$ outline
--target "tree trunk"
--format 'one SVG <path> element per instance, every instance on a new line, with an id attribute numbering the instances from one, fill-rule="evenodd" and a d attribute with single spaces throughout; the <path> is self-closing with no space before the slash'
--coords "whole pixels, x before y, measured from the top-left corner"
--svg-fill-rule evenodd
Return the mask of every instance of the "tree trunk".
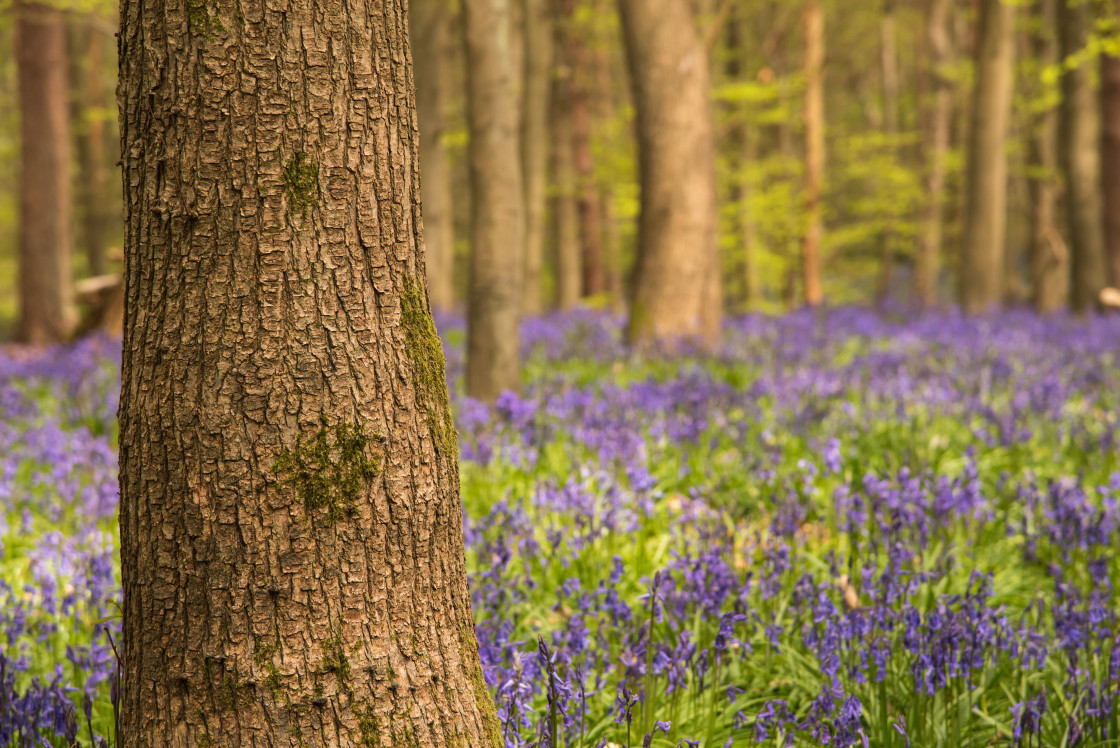
<path id="1" fill-rule="evenodd" d="M 451 9 L 447 0 L 411 0 L 409 11 L 410 35 L 413 44 L 417 110 L 420 132 L 420 153 L 423 211 L 424 240 L 429 294 L 433 308 L 439 310 L 451 308 L 454 303 L 454 238 L 451 172 L 447 153 L 442 141 L 445 128 L 445 80 L 444 61 L 451 52 Z"/>
<path id="2" fill-rule="evenodd" d="M 590 51 L 584 37 L 587 32 L 586 28 L 572 28 L 567 38 L 564 52 L 566 64 L 570 71 L 570 101 L 573 138 L 573 154 L 577 183 L 577 203 L 582 261 L 582 296 L 587 297 L 602 294 L 605 289 L 605 276 L 602 254 L 600 209 L 592 144 L 592 82 L 596 76 Z M 577 0 L 568 0 L 566 14 L 570 25 L 575 23 Z"/>
<path id="3" fill-rule="evenodd" d="M 463 4 L 467 54 L 468 88 L 469 155 L 473 203 L 466 383 L 468 395 L 491 402 L 503 391 L 519 389 L 519 321 L 522 302 L 523 250 L 523 196 L 519 146 L 519 115 L 513 68 L 510 0 L 465 0 Z"/>
<path id="4" fill-rule="evenodd" d="M 825 157 L 823 68 L 824 58 L 824 14 L 819 0 L 808 0 L 804 10 L 805 48 L 804 67 L 806 80 L 805 109 L 806 141 L 806 163 L 805 196 L 807 216 L 807 226 L 802 249 L 803 279 L 806 305 L 818 307 L 823 301 L 821 278 L 821 246 L 823 239 L 823 221 L 821 199 L 824 179 Z"/>
<path id="5" fill-rule="evenodd" d="M 704 47 L 694 24 L 687 0 L 618 0 L 636 113 L 641 199 L 638 233 L 638 247 L 627 334 L 631 344 L 645 345 L 654 341 L 672 342 L 682 337 L 713 342 L 719 334 L 719 308 L 712 303 L 713 284 L 718 288 L 717 212 L 714 137 L 709 98 L 709 70 Z"/>
<path id="6" fill-rule="evenodd" d="M 1101 65 L 1102 141 L 1101 151 L 1102 161 L 1101 168 L 1106 262 L 1108 273 L 1108 282 L 1111 287 L 1120 289 L 1120 56 L 1102 54 Z M 1120 0 L 1113 0 L 1114 16 L 1120 18 Z"/>
<path id="7" fill-rule="evenodd" d="M 62 12 L 54 6 L 20 1 L 16 3 L 16 51 L 21 119 L 21 161 L 19 239 L 19 285 L 20 305 L 16 336 L 18 340 L 37 344 L 63 340 L 68 336 L 76 322 L 71 275 L 71 204 L 66 35 Z"/>
<path id="8" fill-rule="evenodd" d="M 525 63 L 523 97 L 523 114 L 521 122 L 521 159 L 524 184 L 525 224 L 525 253 L 522 309 L 530 315 L 542 312 L 542 278 L 545 211 L 549 146 L 548 136 L 549 108 L 551 95 L 550 86 L 553 61 L 551 17 L 548 0 L 524 0 Z"/>
<path id="9" fill-rule="evenodd" d="M 890 162 L 895 163 L 898 159 L 899 103 L 900 89 L 897 46 L 897 17 L 895 0 L 884 0 L 882 16 L 880 20 L 880 51 L 883 93 L 883 129 L 886 136 Z M 879 283 L 877 295 L 880 305 L 889 300 L 897 245 L 892 204 L 881 236 L 882 252 Z"/>
<path id="10" fill-rule="evenodd" d="M 1007 161 L 1005 147 L 1010 111 L 1013 76 L 1015 6 L 1002 0 L 981 0 L 976 62 L 976 83 L 973 96 L 968 150 L 967 185 L 968 200 L 966 214 L 962 287 L 964 308 L 967 313 L 979 313 L 997 305 L 1002 301 L 1004 284 L 1007 183 Z"/>
<path id="11" fill-rule="evenodd" d="M 1072 307 L 1082 313 L 1097 303 L 1099 291 L 1105 286 L 1104 244 L 1101 193 L 1101 164 L 1099 114 L 1089 66 L 1083 62 L 1080 66 L 1064 72 L 1061 79 L 1062 97 L 1059 131 L 1059 155 L 1066 185 L 1066 209 L 1071 260 Z M 1061 59 L 1066 60 L 1084 48 L 1088 38 L 1090 20 L 1088 5 L 1078 0 L 1064 0 L 1060 9 L 1059 27 Z"/>
<path id="12" fill-rule="evenodd" d="M 1060 188 L 1057 158 L 1057 113 L 1053 108 L 1037 114 L 1033 121 L 1029 152 L 1031 180 L 1030 186 L 1033 215 L 1031 255 L 1032 304 L 1037 311 L 1044 313 L 1054 312 L 1065 305 L 1069 290 L 1069 257 L 1067 248 L 1057 228 L 1056 211 Z M 1051 66 L 1058 62 L 1058 45 L 1054 31 L 1057 19 L 1057 0 L 1040 0 L 1035 4 L 1036 22 L 1030 46 L 1039 66 Z"/>
<path id="13" fill-rule="evenodd" d="M 556 306 L 562 311 L 571 310 L 579 304 L 582 290 L 582 262 L 578 231 L 578 211 L 576 201 L 576 181 L 573 151 L 573 133 L 571 109 L 571 80 L 573 71 L 566 54 L 571 33 L 571 6 L 568 0 L 555 0 L 556 18 L 555 35 L 558 63 L 552 86 L 551 147 L 555 185 L 553 201 L 553 223 L 555 232 Z"/>
<path id="14" fill-rule="evenodd" d="M 105 149 L 107 139 L 105 124 L 106 90 L 103 72 L 105 61 L 105 32 L 98 28 L 97 17 L 89 14 L 85 23 L 71 24 L 69 38 L 69 68 L 73 92 L 71 112 L 77 153 L 81 241 L 86 253 L 88 275 L 99 276 L 107 273 L 105 256 L 113 219 L 112 210 L 107 201 L 109 194 L 108 166 Z"/>
<path id="15" fill-rule="evenodd" d="M 387 2 L 371 15 L 365 6 L 303 2 L 197 6 L 141 0 L 122 5 L 119 95 L 125 205 L 125 311 L 120 422 L 122 580 L 124 632 L 121 746 L 494 746 L 504 742 L 479 663 L 465 573 L 456 445 L 439 341 L 429 312 L 422 247 L 417 128 L 404 0 Z"/>
<path id="16" fill-rule="evenodd" d="M 952 49 L 948 25 L 951 0 L 929 0 L 928 31 L 931 56 L 930 63 L 930 75 L 933 93 L 933 104 L 926 133 L 926 203 L 915 275 L 915 294 L 921 305 L 928 308 L 936 304 L 942 252 L 946 166 L 951 134 L 953 93 L 949 73 L 952 62 Z"/>

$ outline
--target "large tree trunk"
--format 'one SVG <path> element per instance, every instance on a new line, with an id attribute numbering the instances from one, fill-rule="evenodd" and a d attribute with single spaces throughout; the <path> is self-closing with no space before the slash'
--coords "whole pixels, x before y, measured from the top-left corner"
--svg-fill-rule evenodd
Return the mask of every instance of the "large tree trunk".
<path id="1" fill-rule="evenodd" d="M 70 146 L 67 73 L 66 34 L 61 11 L 54 6 L 36 3 L 16 2 L 16 48 L 21 118 L 21 161 L 19 239 L 19 317 L 15 337 L 25 342 L 44 343 L 61 340 L 68 336 L 76 322 L 71 277 L 71 227 Z"/>
<path id="2" fill-rule="evenodd" d="M 968 149 L 967 186 L 968 197 L 965 228 L 962 288 L 964 309 L 970 313 L 982 312 L 999 304 L 1003 296 L 1005 265 L 1005 245 L 1007 182 L 1007 161 L 1005 147 L 1010 111 L 1013 76 L 1015 6 L 1002 0 L 981 0 L 976 57 L 976 82 L 973 95 Z"/>
<path id="3" fill-rule="evenodd" d="M 1053 108 L 1040 113 L 1033 119 L 1030 143 L 1030 186 L 1033 215 L 1031 245 L 1031 270 L 1032 304 L 1041 313 L 1053 312 L 1065 306 L 1069 290 L 1069 253 L 1057 227 L 1056 212 L 1060 188 L 1058 177 L 1057 140 L 1057 113 Z M 1055 29 L 1058 0 L 1039 0 L 1035 6 L 1036 23 L 1030 42 L 1036 62 L 1043 66 L 1054 65 L 1058 60 L 1058 47 Z"/>
<path id="4" fill-rule="evenodd" d="M 524 0 L 525 63 L 521 128 L 521 157 L 525 208 L 523 310 L 530 315 L 542 312 L 542 280 L 548 157 L 549 151 L 549 108 L 551 96 L 550 84 L 553 64 L 551 16 L 548 0 Z"/>
<path id="5" fill-rule="evenodd" d="M 467 590 L 456 448 L 441 350 L 427 301 L 422 243 L 417 131 L 404 0 L 388 1 L 371 16 L 365 6 L 303 2 L 201 6 L 140 0 L 122 4 L 119 95 L 125 195 L 125 312 L 120 420 L 122 582 L 125 596 L 121 746 L 499 746 L 500 725 L 482 677 Z"/>
<path id="6" fill-rule="evenodd" d="M 1102 189 L 1105 241 L 1105 251 L 1109 286 L 1120 289 L 1120 56 L 1103 54 L 1101 60 L 1102 139 L 1101 153 Z M 1120 0 L 1113 0 L 1114 17 L 1120 17 Z"/>
<path id="7" fill-rule="evenodd" d="M 821 277 L 821 247 L 823 239 L 823 220 L 821 200 L 824 179 L 825 157 L 823 66 L 824 60 L 824 14 L 819 0 L 808 0 L 804 10 L 805 48 L 804 70 L 806 79 L 805 108 L 806 144 L 806 158 L 805 197 L 807 216 L 807 225 L 802 248 L 802 269 L 806 304 L 812 307 L 819 306 L 823 300 Z"/>
<path id="8" fill-rule="evenodd" d="M 522 302 L 523 251 L 523 197 L 519 147 L 519 112 L 512 46 L 510 0 L 465 0 L 463 4 L 467 54 L 468 86 L 469 155 L 473 204 L 466 384 L 468 395 L 491 402 L 503 391 L 519 388 L 519 321 Z"/>
<path id="9" fill-rule="evenodd" d="M 1062 98 L 1059 132 L 1059 156 L 1065 179 L 1067 216 L 1071 264 L 1072 307 L 1082 313 L 1096 304 L 1099 292 L 1105 285 L 1104 243 L 1102 218 L 1100 133 L 1098 101 L 1093 89 L 1090 67 L 1084 62 L 1077 67 L 1065 71 L 1061 77 Z M 1087 4 L 1078 0 L 1064 0 L 1061 6 L 1059 22 L 1060 52 L 1063 61 L 1082 50 L 1087 42 L 1090 22 Z"/>
<path id="10" fill-rule="evenodd" d="M 420 155 L 424 224 L 424 239 L 429 293 L 432 306 L 436 309 L 448 309 L 454 304 L 454 238 L 451 175 L 447 152 L 443 144 L 446 99 L 444 62 L 451 51 L 451 9 L 448 0 L 412 0 L 409 9 L 410 35 L 413 44 L 417 110 L 420 132 Z"/>
<path id="11" fill-rule="evenodd" d="M 569 0 L 555 0 L 557 19 L 555 30 L 556 48 L 561 54 L 552 86 L 553 106 L 550 122 L 552 163 L 554 176 L 553 219 L 555 246 L 555 295 L 556 307 L 563 311 L 571 310 L 579 304 L 582 290 L 582 262 L 578 231 L 578 211 L 576 201 L 576 181 L 573 151 L 573 132 L 571 110 L 571 86 L 572 68 L 563 55 L 572 32 Z"/>
<path id="12" fill-rule="evenodd" d="M 107 93 L 103 72 L 105 61 L 105 32 L 99 26 L 97 17 L 89 13 L 85 23 L 71 24 L 69 37 L 71 86 L 73 90 L 71 111 L 77 153 L 81 240 L 86 256 L 88 274 L 96 276 L 106 273 L 106 254 L 113 218 L 109 202 L 108 167 L 105 150 L 107 140 L 104 115 Z"/>
<path id="13" fill-rule="evenodd" d="M 709 101 L 709 70 L 705 49 L 693 21 L 688 0 L 618 0 L 637 119 L 641 201 L 638 234 L 638 254 L 631 298 L 628 338 L 632 344 L 644 344 L 657 340 L 669 342 L 683 337 L 714 341 L 719 333 L 719 306 L 713 303 L 713 288 L 718 289 L 719 278 L 714 134 Z"/>
<path id="14" fill-rule="evenodd" d="M 950 0 L 929 0 L 927 23 L 930 49 L 930 76 L 933 93 L 933 103 L 926 132 L 925 158 L 926 162 L 926 203 L 915 275 L 915 295 L 923 307 L 933 307 L 937 302 L 937 291 L 942 249 L 946 171 L 946 161 L 950 145 L 953 93 L 949 75 L 949 68 L 952 62 L 952 48 L 949 31 L 949 16 Z"/>

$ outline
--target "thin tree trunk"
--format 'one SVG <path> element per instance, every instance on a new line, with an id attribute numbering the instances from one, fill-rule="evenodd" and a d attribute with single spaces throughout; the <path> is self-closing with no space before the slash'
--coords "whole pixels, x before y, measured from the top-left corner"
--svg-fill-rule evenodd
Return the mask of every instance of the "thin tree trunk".
<path id="1" fill-rule="evenodd" d="M 967 201 L 962 287 L 964 308 L 969 313 L 982 312 L 998 305 L 1003 297 L 1005 266 L 1005 245 L 1007 184 L 1007 161 L 1005 148 L 1010 112 L 1013 73 L 1015 5 L 1000 0 L 981 0 L 976 72 L 977 79 L 973 95 L 968 153 Z"/>
<path id="2" fill-rule="evenodd" d="M 465 572 L 456 447 L 441 352 L 425 289 L 415 104 L 404 0 L 390 0 L 371 16 L 365 7 L 336 2 L 195 6 L 142 0 L 122 6 L 119 96 L 125 195 L 125 304 L 120 431 L 124 671 L 120 741 L 122 748 L 220 745 L 265 746 L 501 746 L 501 729 L 481 672 Z"/>
<path id="3" fill-rule="evenodd" d="M 927 24 L 931 56 L 930 63 L 930 76 L 933 93 L 933 105 L 927 130 L 926 159 L 926 204 L 915 276 L 915 294 L 922 306 L 929 308 L 936 304 L 942 252 L 945 190 L 946 180 L 946 161 L 950 144 L 953 104 L 953 88 L 948 76 L 953 57 L 948 24 L 951 0 L 930 0 Z"/>
<path id="4" fill-rule="evenodd" d="M 880 20 L 880 57 L 883 91 L 883 127 L 887 140 L 890 160 L 895 163 L 898 158 L 899 108 L 899 81 L 897 39 L 897 18 L 895 0 L 884 0 L 882 16 Z M 880 304 L 886 303 L 890 295 L 896 249 L 895 225 L 892 204 L 891 213 L 887 216 L 881 237 L 882 253 L 877 297 Z"/>
<path id="5" fill-rule="evenodd" d="M 1106 261 L 1108 272 L 1108 282 L 1111 287 L 1120 289 L 1120 56 L 1102 54 L 1101 63 L 1102 142 L 1101 150 L 1102 160 L 1101 169 Z M 1120 18 L 1120 0 L 1113 0 L 1114 17 Z"/>
<path id="6" fill-rule="evenodd" d="M 565 52 L 571 32 L 571 4 L 566 0 L 553 0 L 557 15 L 555 38 L 559 61 L 552 85 L 553 104 L 551 121 L 551 145 L 555 185 L 553 200 L 553 221 L 555 233 L 556 273 L 556 307 L 563 311 L 571 310 L 579 304 L 582 290 L 582 261 L 578 230 L 578 211 L 576 203 L 576 181 L 573 151 L 573 132 L 571 110 L 571 80 L 573 71 Z"/>
<path id="7" fill-rule="evenodd" d="M 602 253 L 601 219 L 592 143 L 592 82 L 596 77 L 591 52 L 583 37 L 584 29 L 576 29 L 567 38 L 566 60 L 571 70 L 571 87 L 570 102 L 573 133 L 573 154 L 577 179 L 577 202 L 582 260 L 582 296 L 587 297 L 601 295 L 605 289 L 605 277 Z M 570 0 L 567 15 L 571 20 L 577 7 L 577 0 Z"/>
<path id="8" fill-rule="evenodd" d="M 98 28 L 96 16 L 90 14 L 85 23 L 71 24 L 69 38 L 69 68 L 73 92 L 71 112 L 77 152 L 81 242 L 85 250 L 89 275 L 99 276 L 106 272 L 106 250 L 111 229 L 112 211 L 108 203 L 109 186 L 104 112 L 107 94 L 103 72 L 105 61 L 105 33 Z"/>
<path id="9" fill-rule="evenodd" d="M 420 155 L 424 226 L 424 240 L 429 294 L 433 308 L 439 310 L 448 309 L 454 305 L 454 219 L 450 164 L 443 140 L 446 123 L 446 79 L 444 63 L 452 49 L 451 9 L 447 0 L 411 0 L 409 10 L 410 36 L 413 44 L 417 110 L 420 132 Z"/>
<path id="10" fill-rule="evenodd" d="M 468 90 L 469 154 L 473 202 L 466 384 L 468 395 L 491 402 L 503 391 L 519 389 L 519 321 L 522 302 L 523 250 L 523 194 L 519 142 L 519 101 L 514 81 L 518 68 L 513 67 L 510 0 L 465 0 L 463 4 L 467 52 Z"/>
<path id="11" fill-rule="evenodd" d="M 1072 307 L 1078 312 L 1084 312 L 1097 303 L 1099 291 L 1106 285 L 1101 193 L 1101 151 L 1098 101 L 1094 92 L 1089 65 L 1083 63 L 1078 67 L 1065 71 L 1061 77 L 1062 97 L 1059 130 L 1059 154 L 1066 185 L 1066 210 L 1071 261 Z M 1088 38 L 1090 20 L 1088 6 L 1078 0 L 1065 0 L 1061 6 L 1059 26 L 1061 60 L 1066 60 L 1084 48 Z"/>
<path id="12" fill-rule="evenodd" d="M 1069 253 L 1057 227 L 1056 211 L 1060 188 L 1057 153 L 1057 112 L 1050 109 L 1037 115 L 1032 123 L 1033 129 L 1030 142 L 1030 185 L 1033 216 L 1031 252 L 1032 303 L 1036 310 L 1043 313 L 1053 312 L 1065 306 L 1069 291 Z M 1039 0 L 1035 6 L 1037 22 L 1031 41 L 1034 57 L 1040 66 L 1054 65 L 1058 60 L 1057 38 L 1054 32 L 1057 19 L 1057 0 Z"/>
<path id="13" fill-rule="evenodd" d="M 808 0 L 804 10 L 805 48 L 804 68 L 806 81 L 805 106 L 806 143 L 806 165 L 805 196 L 807 215 L 807 226 L 802 248 L 802 269 L 806 304 L 812 307 L 819 306 L 823 300 L 821 277 L 821 246 L 823 238 L 823 222 L 821 198 L 824 180 L 825 158 L 823 67 L 824 59 L 824 14 L 819 0 Z"/>
<path id="14" fill-rule="evenodd" d="M 734 166 L 730 188 L 730 200 L 734 206 L 739 237 L 738 248 L 738 271 L 736 275 L 738 282 L 737 307 L 744 312 L 750 312 L 758 297 L 757 271 L 754 259 L 755 222 L 750 205 L 750 189 L 748 171 L 755 158 L 756 138 L 750 131 L 750 107 L 746 102 L 729 104 L 728 115 L 733 118 L 734 126 L 730 134 L 729 143 Z M 743 78 L 747 46 L 742 39 L 746 25 L 744 18 L 746 12 L 741 8 L 732 8 L 725 27 L 726 58 L 724 72 L 728 81 L 737 82 Z"/>
<path id="15" fill-rule="evenodd" d="M 70 144 L 68 100 L 66 36 L 62 12 L 54 6 L 20 1 L 14 5 L 16 16 L 16 51 L 21 119 L 21 162 L 19 238 L 19 317 L 15 338 L 28 343 L 45 343 L 62 340 L 69 335 L 76 321 L 71 278 L 71 231 Z"/>
<path id="16" fill-rule="evenodd" d="M 525 254 L 522 309 L 526 314 L 539 314 L 542 310 L 542 274 L 549 135 L 550 78 L 553 66 L 551 15 L 548 0 L 524 0 L 525 60 L 523 99 L 523 114 L 521 122 L 521 152 L 525 210 Z"/>
<path id="17" fill-rule="evenodd" d="M 641 201 L 638 234 L 638 256 L 631 298 L 628 341 L 640 345 L 658 341 L 671 342 L 683 337 L 714 341 L 719 334 L 719 267 L 714 135 L 709 100 L 709 70 L 704 47 L 694 24 L 687 0 L 618 0 L 637 119 Z"/>

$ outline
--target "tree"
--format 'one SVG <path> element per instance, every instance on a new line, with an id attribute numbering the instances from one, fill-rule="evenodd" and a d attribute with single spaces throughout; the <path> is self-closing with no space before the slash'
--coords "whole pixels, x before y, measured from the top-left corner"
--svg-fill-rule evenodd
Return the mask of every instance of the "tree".
<path id="1" fill-rule="evenodd" d="M 73 88 L 71 113 L 77 153 L 81 240 L 85 250 L 88 270 L 91 275 L 98 276 L 106 273 L 106 251 L 114 218 L 108 199 L 110 194 L 106 144 L 105 111 L 107 95 L 103 70 L 106 56 L 105 41 L 108 34 L 96 14 L 88 13 L 82 23 L 72 24 L 69 31 L 69 46 L 70 82 Z"/>
<path id="2" fill-rule="evenodd" d="M 930 50 L 930 76 L 933 92 L 933 102 L 926 131 L 925 155 L 926 165 L 926 205 L 915 275 L 915 296 L 924 307 L 931 307 L 937 303 L 938 276 L 940 272 L 947 156 L 950 142 L 952 119 L 953 92 L 948 70 L 952 61 L 952 48 L 949 31 L 949 17 L 950 0 L 929 0 L 927 24 Z"/>
<path id="3" fill-rule="evenodd" d="M 895 162 L 898 158 L 899 113 L 900 83 L 898 65 L 897 38 L 897 16 L 895 0 L 884 0 L 882 16 L 880 22 L 880 64 L 882 75 L 883 101 L 883 130 L 887 139 L 891 162 Z M 896 239 L 893 215 L 888 215 L 881 235 L 882 253 L 878 293 L 879 304 L 887 301 L 890 295 L 896 249 Z"/>
<path id="4" fill-rule="evenodd" d="M 534 315 L 542 311 L 542 279 L 548 156 L 549 152 L 549 108 L 551 101 L 550 77 L 553 68 L 552 19 L 548 0 L 524 0 L 524 31 L 525 45 L 521 129 L 521 161 L 524 193 L 525 245 L 523 293 L 523 311 Z"/>
<path id="5" fill-rule="evenodd" d="M 342 3 L 177 4 L 142 0 L 122 6 L 119 100 L 122 126 L 126 299 L 120 416 L 121 518 L 124 647 L 121 743 L 125 748 L 195 745 L 501 746 L 500 723 L 482 677 L 466 581 L 456 448 L 441 351 L 425 289 L 416 119 L 404 0 L 388 1 L 375 12 Z"/>
<path id="6" fill-rule="evenodd" d="M 1098 103 L 1093 87 L 1089 65 L 1075 56 L 1086 46 L 1089 29 L 1089 8 L 1085 0 L 1063 0 L 1059 14 L 1060 53 L 1064 68 L 1061 78 L 1062 99 L 1059 127 L 1059 155 L 1066 186 L 1066 210 L 1071 263 L 1072 307 L 1080 313 L 1096 304 L 1099 291 L 1105 286 L 1105 273 L 1101 194 L 1100 129 Z"/>
<path id="7" fill-rule="evenodd" d="M 451 49 L 451 9 L 447 0 L 412 0 L 409 9 L 410 35 L 413 43 L 417 112 L 420 130 L 420 152 L 424 221 L 424 238 L 430 300 L 434 309 L 448 309 L 454 302 L 454 236 L 451 176 L 446 149 L 443 143 L 446 115 L 446 73 L 443 63 Z"/>
<path id="8" fill-rule="evenodd" d="M 577 306 L 582 294 L 582 260 L 578 234 L 578 214 L 576 202 L 575 169 L 573 151 L 573 130 L 571 108 L 571 86 L 572 68 L 561 53 L 551 89 L 553 100 L 550 122 L 550 139 L 554 185 L 552 203 L 552 221 L 554 229 L 555 251 L 556 307 L 565 312 Z M 554 32 L 556 50 L 561 51 L 567 48 L 569 37 L 572 33 L 568 0 L 553 0 L 557 11 Z"/>
<path id="9" fill-rule="evenodd" d="M 20 0 L 16 4 L 16 51 L 21 122 L 21 171 L 19 213 L 19 317 L 15 338 L 30 343 L 44 343 L 62 340 L 69 335 L 76 321 L 71 276 L 71 225 L 70 154 L 66 41 L 62 12 L 55 6 Z"/>
<path id="10" fill-rule="evenodd" d="M 714 135 L 709 100 L 709 71 L 705 48 L 692 19 L 689 0 L 618 0 L 636 114 L 640 180 L 640 207 L 637 260 L 631 296 L 628 338 L 633 345 L 688 337 L 712 341 L 718 336 L 720 318 Z"/>
<path id="11" fill-rule="evenodd" d="M 802 254 L 802 267 L 806 305 L 813 307 L 819 306 L 823 300 L 820 272 L 820 256 L 823 237 L 823 223 L 821 197 L 823 187 L 825 154 L 823 69 L 824 57 L 824 13 L 819 0 L 808 0 L 804 9 L 805 51 L 804 67 L 806 80 L 805 105 L 806 143 L 806 157 L 805 198 L 808 223 L 803 241 Z"/>
<path id="12" fill-rule="evenodd" d="M 469 395 L 491 402 L 504 390 L 516 390 L 519 385 L 518 348 L 523 269 L 523 196 L 519 146 L 519 110 L 512 52 L 510 0 L 463 0 L 468 80 L 469 157 L 473 203 L 466 384 Z"/>
<path id="13" fill-rule="evenodd" d="M 998 305 L 1002 300 L 1004 278 L 1007 183 L 1007 160 L 1005 147 L 1010 111 L 1013 75 L 1015 6 L 1003 0 L 981 0 L 976 56 L 976 80 L 973 95 L 967 157 L 967 194 L 963 254 L 962 303 L 968 313 L 978 313 Z"/>
<path id="14" fill-rule="evenodd" d="M 1109 285 L 1114 288 L 1120 288 L 1120 56 L 1106 53 L 1101 56 L 1102 153 L 1102 183 L 1103 213 L 1105 220 L 1105 247 Z M 1114 16 L 1120 18 L 1120 0 L 1113 0 Z"/>
<path id="15" fill-rule="evenodd" d="M 1031 273 L 1032 303 L 1035 309 L 1043 313 L 1053 312 L 1065 306 L 1069 288 L 1069 257 L 1067 248 L 1057 228 L 1056 213 L 1060 189 L 1057 158 L 1057 113 L 1053 107 L 1047 107 L 1033 118 L 1029 157 L 1032 177 L 1030 181 L 1031 201 L 1034 211 L 1031 242 Z M 1040 67 L 1055 65 L 1058 61 L 1058 44 L 1054 31 L 1057 18 L 1057 0 L 1041 0 L 1035 4 L 1035 26 L 1032 30 L 1031 45 L 1035 61 Z"/>

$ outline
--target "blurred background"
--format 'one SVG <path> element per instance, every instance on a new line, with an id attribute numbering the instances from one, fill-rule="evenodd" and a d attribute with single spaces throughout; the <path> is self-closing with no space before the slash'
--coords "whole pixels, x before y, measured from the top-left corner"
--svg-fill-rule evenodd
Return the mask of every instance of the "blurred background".
<path id="1" fill-rule="evenodd" d="M 672 0 L 686 7 L 693 27 L 680 30 L 698 43 L 708 75 L 693 77 L 711 105 L 711 137 L 717 183 L 719 260 L 723 312 L 779 312 L 811 303 L 901 305 L 1033 305 L 1041 309 L 1091 308 L 1120 265 L 1120 0 Z M 16 1 L 0 13 L 0 336 L 44 341 L 115 321 L 101 308 L 121 263 L 122 225 L 116 103 L 116 7 L 99 0 L 61 7 Z M 641 202 L 636 108 L 619 5 L 642 6 L 641 0 L 515 0 L 498 26 L 509 31 L 525 204 L 523 311 L 531 313 L 578 304 L 621 309 L 635 268 Z M 421 149 L 430 294 L 436 308 L 456 308 L 467 296 L 472 207 L 468 92 L 469 30 L 454 0 L 413 0 L 410 8 Z M 20 272 L 57 287 L 60 309 L 23 312 L 58 316 L 50 325 L 20 324 Z"/>

